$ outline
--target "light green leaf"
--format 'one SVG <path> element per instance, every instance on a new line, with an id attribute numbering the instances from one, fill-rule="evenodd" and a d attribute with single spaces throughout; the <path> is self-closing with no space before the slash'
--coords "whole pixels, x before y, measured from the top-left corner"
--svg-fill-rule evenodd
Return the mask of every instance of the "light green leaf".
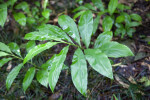
<path id="1" fill-rule="evenodd" d="M 142 19 L 140 15 L 136 14 L 131 14 L 130 16 L 132 17 L 130 18 L 136 21 L 142 21 Z"/>
<path id="2" fill-rule="evenodd" d="M 0 4 L 0 25 L 3 27 L 6 21 L 7 17 L 7 6 L 4 2 L 3 4 Z"/>
<path id="3" fill-rule="evenodd" d="M 0 67 L 1 67 L 6 63 L 11 60 L 13 59 L 11 58 L 4 58 L 0 60 Z"/>
<path id="4" fill-rule="evenodd" d="M 81 11 L 77 13 L 76 13 L 73 18 L 74 20 L 83 14 L 85 11 Z"/>
<path id="5" fill-rule="evenodd" d="M 49 35 L 49 37 L 55 36 L 53 37 L 58 38 L 59 38 L 63 40 L 65 40 L 72 43 L 72 42 L 70 38 L 63 30 L 56 26 L 48 24 L 43 24 L 45 25 L 40 25 L 42 26 L 38 27 L 38 30 L 43 32 Z"/>
<path id="6" fill-rule="evenodd" d="M 50 70 L 48 79 L 49 85 L 52 91 L 53 92 L 59 77 L 60 73 L 62 69 L 63 64 L 66 58 L 67 53 L 69 48 L 69 46 L 65 47 L 64 47 L 59 54 L 56 55 L 51 64 L 51 70 Z"/>
<path id="7" fill-rule="evenodd" d="M 14 80 L 18 74 L 23 65 L 22 63 L 20 64 L 14 68 L 12 70 L 8 75 L 6 81 L 6 87 L 8 91 L 11 86 Z"/>
<path id="8" fill-rule="evenodd" d="M 3 51 L 10 53 L 11 53 L 11 51 L 7 45 L 1 42 L 0 43 L 0 50 Z"/>
<path id="9" fill-rule="evenodd" d="M 20 9 L 27 13 L 29 13 L 30 12 L 28 3 L 24 1 L 15 6 L 15 9 Z"/>
<path id="10" fill-rule="evenodd" d="M 20 49 L 18 45 L 16 43 L 12 42 L 8 44 L 8 45 L 12 52 L 13 52 L 19 56 L 21 56 Z"/>
<path id="11" fill-rule="evenodd" d="M 94 46 L 94 48 L 98 48 L 101 47 L 104 43 L 109 42 L 110 42 L 111 38 L 112 40 L 113 34 L 113 33 L 109 31 L 105 32 L 104 32 L 99 35 L 96 40 Z"/>
<path id="12" fill-rule="evenodd" d="M 20 25 L 25 26 L 26 24 L 26 17 L 23 13 L 19 12 L 20 13 L 14 13 L 13 15 L 15 19 Z"/>
<path id="13" fill-rule="evenodd" d="M 44 11 L 42 11 L 42 16 L 46 18 L 47 20 L 49 18 L 51 10 L 49 9 L 44 9 Z"/>
<path id="14" fill-rule="evenodd" d="M 117 23 L 121 23 L 124 22 L 125 18 L 123 15 L 121 15 L 117 17 L 116 20 Z"/>
<path id="15" fill-rule="evenodd" d="M 35 47 L 36 44 L 35 41 L 28 41 L 26 45 L 26 49 L 28 53 L 33 47 Z"/>
<path id="16" fill-rule="evenodd" d="M 130 49 L 126 46 L 117 42 L 108 42 L 106 43 L 99 48 L 99 49 L 109 57 L 112 57 L 116 58 L 121 57 L 134 56 L 134 55 Z"/>
<path id="17" fill-rule="evenodd" d="M 129 28 L 130 27 L 135 27 L 141 25 L 141 23 L 139 22 L 130 22 Z"/>
<path id="18" fill-rule="evenodd" d="M 44 0 L 44 1 L 42 5 L 45 10 L 48 3 L 48 0 Z"/>
<path id="19" fill-rule="evenodd" d="M 61 26 L 64 31 L 68 33 L 70 37 L 72 37 L 75 41 L 76 42 L 80 45 L 81 45 L 80 42 L 80 38 L 78 30 L 76 24 L 73 20 L 73 19 L 66 15 L 63 15 L 58 17 L 58 22 L 60 26 Z"/>
<path id="20" fill-rule="evenodd" d="M 111 64 L 107 56 L 103 53 L 102 53 L 100 49 L 87 49 L 83 52 L 85 52 L 85 56 L 91 67 L 98 72 L 103 75 L 111 79 L 113 79 L 113 74 Z"/>
<path id="21" fill-rule="evenodd" d="M 36 68 L 32 67 L 28 69 L 27 73 L 26 73 L 24 78 L 23 81 L 23 89 L 25 93 L 26 90 L 30 85 L 34 77 L 35 73 L 35 69 Z"/>
<path id="22" fill-rule="evenodd" d="M 108 5 L 108 10 L 111 16 L 113 14 L 116 9 L 118 5 L 118 0 L 110 0 L 109 4 Z"/>
<path id="23" fill-rule="evenodd" d="M 103 20 L 102 25 L 104 31 L 110 31 L 111 30 L 113 25 L 113 21 L 111 17 L 110 16 L 106 16 Z"/>
<path id="24" fill-rule="evenodd" d="M 90 43 L 91 38 L 93 29 L 93 16 L 91 11 L 87 11 L 82 14 L 78 23 L 79 23 L 78 27 L 79 27 L 80 34 L 83 42 L 85 44 L 86 48 L 88 48 Z"/>
<path id="25" fill-rule="evenodd" d="M 90 10 L 95 10 L 95 8 L 89 3 L 87 3 L 83 6 L 89 9 Z"/>
<path id="26" fill-rule="evenodd" d="M 59 42 L 48 42 L 44 44 L 38 44 L 40 45 L 36 46 L 30 50 L 30 51 L 26 56 L 24 59 L 23 63 L 25 64 L 27 61 L 31 59 L 38 54 L 45 50 L 50 48 L 58 43 Z"/>
<path id="27" fill-rule="evenodd" d="M 87 84 L 87 80 L 88 82 L 87 77 L 88 77 L 87 70 L 87 64 L 83 53 L 81 49 L 79 47 L 75 52 L 73 56 L 71 68 L 71 72 L 72 80 L 75 86 L 79 92 L 85 96 L 86 96 Z"/>
<path id="28" fill-rule="evenodd" d="M 92 0 L 93 4 L 99 9 L 102 11 L 106 10 L 105 9 L 102 1 L 100 0 Z"/>
<path id="29" fill-rule="evenodd" d="M 10 55 L 8 53 L 2 52 L 0 50 L 0 57 L 6 56 Z"/>

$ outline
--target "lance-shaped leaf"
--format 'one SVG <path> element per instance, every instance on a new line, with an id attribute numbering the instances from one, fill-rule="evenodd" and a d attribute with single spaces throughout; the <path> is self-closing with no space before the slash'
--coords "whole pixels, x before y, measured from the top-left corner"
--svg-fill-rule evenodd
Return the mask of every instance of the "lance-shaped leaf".
<path id="1" fill-rule="evenodd" d="M 95 10 L 95 6 L 94 8 L 90 3 L 86 3 L 85 5 L 84 3 L 84 7 L 88 8 L 90 10 Z"/>
<path id="2" fill-rule="evenodd" d="M 19 56 L 21 56 L 20 52 L 20 48 L 19 47 L 16 43 L 12 42 L 8 44 L 8 45 L 12 52 L 13 52 Z"/>
<path id="3" fill-rule="evenodd" d="M 56 26 L 48 24 L 43 24 L 45 25 L 40 25 L 42 26 L 38 27 L 38 30 L 43 32 L 49 34 L 50 37 L 54 36 L 63 40 L 65 40 L 72 43 L 72 42 L 69 36 L 60 28 Z"/>
<path id="4" fill-rule="evenodd" d="M 20 25 L 25 26 L 26 24 L 26 17 L 23 13 L 19 12 L 21 13 L 14 13 L 13 15 L 15 19 Z"/>
<path id="5" fill-rule="evenodd" d="M 87 60 L 92 68 L 101 74 L 111 79 L 113 79 L 113 74 L 111 64 L 108 58 L 105 54 L 100 51 L 102 50 L 96 49 L 86 49 L 85 51 L 85 55 Z"/>
<path id="6" fill-rule="evenodd" d="M 48 43 L 37 45 L 39 46 L 36 46 L 30 50 L 30 51 L 26 56 L 24 59 L 23 63 L 25 64 L 27 61 L 31 59 L 38 54 L 45 50 L 50 48 L 58 43 L 59 42 L 46 42 Z"/>
<path id="7" fill-rule="evenodd" d="M 26 90 L 30 85 L 34 77 L 35 73 L 35 67 L 30 67 L 32 68 L 29 68 L 24 78 L 23 83 L 23 89 L 25 93 Z"/>
<path id="8" fill-rule="evenodd" d="M 3 27 L 6 21 L 7 17 L 7 4 L 3 3 L 4 4 L 0 4 L 0 25 Z"/>
<path id="9" fill-rule="evenodd" d="M 93 4 L 99 9 L 102 11 L 106 10 L 105 9 L 102 1 L 100 0 L 92 0 Z"/>
<path id="10" fill-rule="evenodd" d="M 102 25 L 104 31 L 110 31 L 111 30 L 113 25 L 113 21 L 111 17 L 110 16 L 106 16 L 103 20 Z"/>
<path id="11" fill-rule="evenodd" d="M 73 18 L 74 20 L 83 14 L 85 11 L 81 11 L 77 13 L 76 13 Z"/>
<path id="12" fill-rule="evenodd" d="M 88 10 L 88 8 L 84 6 L 80 6 L 73 10 L 73 12 L 74 12 L 86 10 Z"/>
<path id="13" fill-rule="evenodd" d="M 11 58 L 4 58 L 0 60 L 0 67 L 1 67 L 6 63 L 11 60 L 13 59 Z"/>
<path id="14" fill-rule="evenodd" d="M 49 85 L 52 91 L 53 92 L 59 77 L 61 71 L 65 60 L 66 58 L 67 53 L 69 48 L 69 46 L 65 47 L 64 47 L 59 54 L 56 55 L 51 64 L 51 70 L 50 70 L 48 79 Z"/>
<path id="15" fill-rule="evenodd" d="M 10 53 L 11 53 L 11 51 L 7 45 L 1 42 L 0 43 L 0 50 L 3 51 Z"/>
<path id="16" fill-rule="evenodd" d="M 134 55 L 130 49 L 126 46 L 117 42 L 108 42 L 106 43 L 99 48 L 99 49 L 109 57 L 115 57 L 113 58 L 123 57 L 130 56 L 134 56 Z"/>
<path id="17" fill-rule="evenodd" d="M 10 55 L 8 53 L 2 52 L 0 50 L 0 57 L 6 56 Z"/>
<path id="18" fill-rule="evenodd" d="M 11 86 L 14 80 L 18 74 L 23 65 L 22 63 L 20 64 L 14 68 L 12 70 L 8 75 L 6 81 L 6 87 L 8 91 Z"/>
<path id="19" fill-rule="evenodd" d="M 97 30 L 99 22 L 100 22 L 101 14 L 100 12 L 94 20 L 93 23 L 93 30 L 92 35 L 94 35 Z"/>
<path id="20" fill-rule="evenodd" d="M 131 14 L 130 16 L 132 17 L 130 18 L 136 21 L 142 21 L 142 19 L 140 15 L 136 14 Z"/>
<path id="21" fill-rule="evenodd" d="M 89 46 L 90 42 L 93 30 L 93 16 L 91 11 L 87 11 L 83 13 L 80 18 L 78 28 L 79 26 L 79 29 L 82 40 L 86 47 L 87 49 Z"/>
<path id="22" fill-rule="evenodd" d="M 111 38 L 112 40 L 113 33 L 109 31 L 105 32 L 104 32 L 99 35 L 96 40 L 94 46 L 94 48 L 98 48 L 102 46 L 104 43 L 109 42 L 110 42 Z"/>
<path id="23" fill-rule="evenodd" d="M 66 15 L 63 15 L 58 17 L 58 22 L 59 24 L 65 32 L 67 32 L 69 36 L 73 38 L 75 42 L 76 42 L 80 45 L 81 45 L 80 42 L 80 38 L 78 30 L 76 24 L 73 20 L 73 19 Z"/>
<path id="24" fill-rule="evenodd" d="M 88 74 L 87 73 L 87 64 L 83 53 L 81 49 L 79 47 L 75 52 L 73 56 L 73 58 L 71 68 L 71 72 L 72 80 L 75 86 L 79 92 L 85 96 L 86 96 L 87 84 L 87 80 L 88 82 L 87 78 Z"/>
<path id="25" fill-rule="evenodd" d="M 32 41 L 33 40 L 29 41 L 28 41 L 26 45 L 26 49 L 28 53 L 33 47 L 35 47 L 36 44 L 34 40 Z"/>
<path id="26" fill-rule="evenodd" d="M 114 13 L 118 5 L 118 0 L 110 0 L 108 7 L 108 10 L 111 16 L 113 13 Z"/>

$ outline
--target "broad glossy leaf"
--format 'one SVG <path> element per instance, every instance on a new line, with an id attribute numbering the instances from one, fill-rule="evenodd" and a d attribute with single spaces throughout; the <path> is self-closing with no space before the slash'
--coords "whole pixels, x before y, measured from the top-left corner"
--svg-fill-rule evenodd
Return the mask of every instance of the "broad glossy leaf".
<path id="1" fill-rule="evenodd" d="M 58 17 L 58 22 L 60 26 L 61 26 L 64 31 L 68 33 L 70 37 L 72 37 L 75 41 L 76 42 L 80 45 L 81 45 L 80 42 L 80 38 L 78 30 L 76 24 L 73 20 L 73 19 L 66 15 L 63 15 Z"/>
<path id="2" fill-rule="evenodd" d="M 76 13 L 73 18 L 74 20 L 83 14 L 85 11 L 81 11 L 77 13 Z"/>
<path id="3" fill-rule="evenodd" d="M 136 14 L 131 14 L 130 16 L 132 17 L 130 18 L 136 21 L 142 21 L 142 19 L 140 15 Z"/>
<path id="4" fill-rule="evenodd" d="M 11 86 L 14 80 L 18 74 L 23 65 L 22 63 L 20 64 L 14 68 L 12 70 L 8 75 L 6 81 L 6 87 L 8 91 Z"/>
<path id="5" fill-rule="evenodd" d="M 86 49 L 85 52 L 85 56 L 91 67 L 98 72 L 103 75 L 111 79 L 113 79 L 113 74 L 111 64 L 107 56 L 103 53 L 102 53 L 100 49 Z"/>
<path id="6" fill-rule="evenodd" d="M 92 0 L 93 4 L 99 9 L 102 11 L 106 10 L 105 9 L 102 1 L 100 0 Z"/>
<path id="7" fill-rule="evenodd" d="M 22 9 L 24 12 L 29 13 L 30 11 L 29 10 L 29 6 L 27 2 L 24 1 L 15 6 L 15 9 Z"/>
<path id="8" fill-rule="evenodd" d="M 31 59 L 38 54 L 45 50 L 50 48 L 58 43 L 59 42 L 48 42 L 44 44 L 40 44 L 31 49 L 29 53 L 28 53 L 24 59 L 23 63 L 25 64 L 27 61 Z"/>
<path id="9" fill-rule="evenodd" d="M 0 57 L 6 56 L 10 55 L 8 53 L 2 52 L 0 50 Z"/>
<path id="10" fill-rule="evenodd" d="M 93 30 L 92 35 L 94 35 L 97 30 L 99 22 L 100 22 L 101 14 L 100 12 L 94 20 L 93 23 Z"/>
<path id="11" fill-rule="evenodd" d="M 11 51 L 20 56 L 21 56 L 20 49 L 18 45 L 16 43 L 12 42 L 8 44 L 8 45 L 11 50 Z"/>
<path id="12" fill-rule="evenodd" d="M 7 17 L 7 6 L 4 2 L 3 4 L 0 4 L 0 25 L 3 27 L 6 21 Z"/>
<path id="13" fill-rule="evenodd" d="M 7 45 L 1 42 L 0 43 L 0 50 L 3 51 L 10 53 L 11 53 L 11 51 Z"/>
<path id="14" fill-rule="evenodd" d="M 125 18 L 123 15 L 121 15 L 117 17 L 116 20 L 117 23 L 121 23 L 124 22 Z"/>
<path id="15" fill-rule="evenodd" d="M 26 45 L 26 49 L 28 53 L 33 47 L 35 47 L 36 44 L 35 41 L 28 41 Z"/>
<path id="16" fill-rule="evenodd" d="M 0 60 L 0 67 L 1 67 L 6 63 L 11 60 L 13 59 L 11 58 L 4 58 Z"/>
<path id="17" fill-rule="evenodd" d="M 14 13 L 13 15 L 15 19 L 20 25 L 25 26 L 26 24 L 26 17 L 23 13 L 19 12 L 20 13 Z"/>
<path id="18" fill-rule="evenodd" d="M 34 77 L 35 73 L 35 67 L 30 67 L 32 68 L 29 68 L 25 75 L 25 76 L 23 80 L 23 89 L 25 93 L 26 90 L 30 85 Z"/>
<path id="19" fill-rule="evenodd" d="M 94 48 L 98 48 L 101 47 L 104 43 L 109 42 L 110 42 L 111 38 L 112 40 L 113 34 L 113 33 L 109 31 L 105 32 L 104 32 L 99 35 L 96 40 L 94 46 Z"/>
<path id="20" fill-rule="evenodd" d="M 88 77 L 87 68 L 87 64 L 83 53 L 81 49 L 79 47 L 75 52 L 73 56 L 71 67 L 71 72 L 72 80 L 75 86 L 79 92 L 85 96 L 86 96 L 87 84 L 87 80 L 88 82 L 87 77 Z"/>
<path id="21" fill-rule="evenodd" d="M 52 91 L 53 92 L 59 77 L 61 71 L 65 60 L 66 58 L 67 53 L 69 48 L 69 46 L 65 47 L 64 47 L 59 54 L 56 55 L 51 64 L 51 70 L 50 70 L 48 79 L 49 85 Z"/>
<path id="22" fill-rule="evenodd" d="M 110 15 L 112 15 L 116 9 L 118 5 L 118 0 L 110 0 L 108 7 L 108 12 L 109 10 Z"/>
<path id="23" fill-rule="evenodd" d="M 90 42 L 93 30 L 93 16 L 91 11 L 88 11 L 84 12 L 81 16 L 79 21 L 78 24 L 79 29 L 82 40 L 86 47 L 87 49 L 89 46 Z"/>
<path id="24" fill-rule="evenodd" d="M 46 18 L 47 20 L 49 18 L 51 10 L 49 9 L 44 9 L 44 11 L 42 11 L 42 16 Z"/>
<path id="25" fill-rule="evenodd" d="M 45 25 L 41 25 L 39 28 L 38 26 L 38 30 L 43 32 L 47 34 L 51 37 L 53 36 L 57 38 L 61 38 L 59 39 L 65 40 L 72 43 L 71 39 L 69 37 L 63 30 L 56 26 L 48 24 L 44 24 Z"/>
<path id="26" fill-rule="evenodd" d="M 106 43 L 99 48 L 99 49 L 109 57 L 112 57 L 116 58 L 121 57 L 134 56 L 134 55 L 130 49 L 126 46 L 117 42 L 108 42 Z"/>
<path id="27" fill-rule="evenodd" d="M 110 31 L 111 30 L 113 25 L 113 21 L 111 17 L 110 16 L 106 16 L 103 20 L 102 25 L 104 31 Z"/>

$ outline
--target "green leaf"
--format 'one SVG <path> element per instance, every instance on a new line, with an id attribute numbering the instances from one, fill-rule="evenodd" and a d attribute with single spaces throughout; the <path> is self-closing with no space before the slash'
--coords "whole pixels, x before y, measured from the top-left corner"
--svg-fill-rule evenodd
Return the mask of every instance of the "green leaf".
<path id="1" fill-rule="evenodd" d="M 16 2 L 18 1 L 16 0 L 10 0 L 8 1 L 7 2 L 7 6 L 11 5 L 12 7 L 15 3 Z"/>
<path id="2" fill-rule="evenodd" d="M 28 3 L 24 1 L 15 6 L 15 9 L 20 9 L 27 13 L 29 13 L 30 12 Z"/>
<path id="3" fill-rule="evenodd" d="M 47 20 L 49 18 L 51 10 L 49 9 L 44 9 L 46 10 L 42 11 L 42 16 L 46 18 Z"/>
<path id="4" fill-rule="evenodd" d="M 7 45 L 1 42 L 0 43 L 0 50 L 3 51 L 10 53 L 11 53 L 11 51 Z"/>
<path id="5" fill-rule="evenodd" d="M 3 27 L 6 21 L 7 17 L 7 6 L 4 2 L 3 4 L 0 4 L 0 25 Z"/>
<path id="6" fill-rule="evenodd" d="M 24 78 L 23 81 L 23 89 L 25 93 L 26 90 L 30 85 L 34 77 L 35 73 L 35 69 L 36 68 L 32 67 L 28 69 L 27 73 L 26 73 Z"/>
<path id="7" fill-rule="evenodd" d="M 130 7 L 122 4 L 118 4 L 117 8 L 122 11 L 124 10 L 128 10 L 132 8 Z"/>
<path id="8" fill-rule="evenodd" d="M 20 25 L 25 26 L 26 24 L 26 17 L 23 13 L 19 12 L 20 13 L 14 13 L 13 15 L 15 19 Z"/>
<path id="9" fill-rule="evenodd" d="M 123 13 L 125 12 L 121 13 L 121 16 L 122 14 L 125 18 L 126 27 L 131 27 L 129 26 L 131 22 L 131 18 L 129 14 L 127 13 Z"/>
<path id="10" fill-rule="evenodd" d="M 83 6 L 89 9 L 90 10 L 95 10 L 95 8 L 89 3 L 87 3 Z"/>
<path id="11" fill-rule="evenodd" d="M 14 80 L 18 74 L 23 65 L 22 63 L 20 64 L 14 68 L 12 70 L 8 75 L 6 81 L 6 87 L 8 91 L 11 86 Z"/>
<path id="12" fill-rule="evenodd" d="M 80 45 L 81 45 L 80 42 L 80 38 L 78 30 L 76 24 L 73 20 L 73 19 L 66 15 L 63 15 L 58 17 L 58 22 L 60 26 L 61 26 L 64 31 L 68 33 L 70 37 L 72 37 L 75 41 L 76 42 Z"/>
<path id="13" fill-rule="evenodd" d="M 118 5 L 118 0 L 110 0 L 110 1 L 108 5 L 108 10 L 111 16 L 113 13 L 114 13 Z"/>
<path id="14" fill-rule="evenodd" d="M 100 51 L 102 50 L 96 49 L 87 49 L 83 52 L 85 52 L 85 56 L 91 67 L 98 72 L 103 75 L 111 79 L 113 79 L 113 74 L 111 64 L 108 58 L 105 54 Z"/>
<path id="15" fill-rule="evenodd" d="M 86 48 L 88 48 L 90 43 L 91 38 L 93 29 L 93 16 L 91 11 L 86 11 L 86 12 L 82 14 L 78 23 L 79 23 L 78 27 L 79 27 L 80 34 L 83 42 L 85 44 Z"/>
<path id="16" fill-rule="evenodd" d="M 93 4 L 99 9 L 102 11 L 106 10 L 105 9 L 102 1 L 100 0 L 92 0 Z"/>
<path id="17" fill-rule="evenodd" d="M 53 37 L 58 38 L 59 38 L 63 40 L 65 40 L 72 43 L 72 42 L 70 38 L 63 30 L 56 26 L 48 24 L 43 24 L 45 25 L 40 25 L 42 26 L 38 27 L 38 30 L 43 32 L 49 35 L 49 37 L 55 36 Z"/>
<path id="18" fill-rule="evenodd" d="M 51 64 L 51 70 L 50 70 L 48 79 L 49 85 L 52 91 L 53 92 L 59 77 L 61 71 L 63 66 L 64 60 L 65 62 L 66 57 L 69 47 L 69 46 L 65 47 L 64 47 L 59 54 L 56 55 Z"/>
<path id="19" fill-rule="evenodd" d="M 140 15 L 136 14 L 131 14 L 130 16 L 132 17 L 130 18 L 136 21 L 142 21 L 142 19 Z"/>
<path id="20" fill-rule="evenodd" d="M 88 8 L 83 6 L 80 6 L 73 10 L 73 12 L 74 12 L 86 10 L 88 10 Z"/>
<path id="21" fill-rule="evenodd" d="M 73 18 L 74 20 L 83 14 L 85 11 L 81 11 L 77 13 L 76 13 Z"/>
<path id="22" fill-rule="evenodd" d="M 6 63 L 11 60 L 13 59 L 11 58 L 4 58 L 0 60 L 0 67 L 1 67 Z"/>
<path id="23" fill-rule="evenodd" d="M 48 0 L 44 0 L 43 5 L 42 5 L 45 10 L 48 3 Z"/>
<path id="24" fill-rule="evenodd" d="M 88 77 L 87 68 L 87 64 L 83 53 L 81 49 L 79 47 L 75 52 L 73 56 L 71 68 L 71 72 L 72 80 L 75 86 L 79 92 L 85 96 L 86 96 L 87 84 L 87 80 L 88 82 L 87 77 Z"/>
<path id="25" fill-rule="evenodd" d="M 136 30 L 132 28 L 128 28 L 127 31 L 127 35 L 130 37 L 132 37 L 133 34 Z"/>
<path id="26" fill-rule="evenodd" d="M 99 22 L 100 22 L 101 14 L 100 12 L 94 20 L 93 23 L 93 30 L 92 35 L 94 35 L 97 30 Z"/>
<path id="27" fill-rule="evenodd" d="M 2 52 L 0 50 L 0 57 L 6 56 L 10 55 L 8 53 Z"/>
<path id="28" fill-rule="evenodd" d="M 139 22 L 130 22 L 129 28 L 130 27 L 135 27 L 141 25 L 141 23 Z"/>
<path id="29" fill-rule="evenodd" d="M 113 25 L 113 21 L 111 17 L 110 16 L 106 16 L 103 20 L 102 25 L 104 31 L 110 31 L 111 30 Z"/>
<path id="30" fill-rule="evenodd" d="M 121 23 L 124 22 L 125 18 L 123 15 L 121 15 L 117 17 L 116 20 L 117 23 Z"/>
<path id="31" fill-rule="evenodd" d="M 12 42 L 8 44 L 8 45 L 12 52 L 13 52 L 19 56 L 21 57 L 20 49 L 18 45 L 16 43 Z"/>
<path id="32" fill-rule="evenodd" d="M 30 25 L 35 23 L 37 21 L 35 19 L 31 17 L 27 17 L 27 23 L 30 24 Z"/>
<path id="33" fill-rule="evenodd" d="M 35 47 L 36 44 L 35 41 L 28 41 L 26 45 L 26 49 L 28 53 L 33 47 Z"/>
<path id="34" fill-rule="evenodd" d="M 94 47 L 94 48 L 98 48 L 102 46 L 104 43 L 109 42 L 110 42 L 111 38 L 112 40 L 113 34 L 113 33 L 109 31 L 105 32 L 104 32 L 98 36 L 95 42 Z"/>
<path id="35" fill-rule="evenodd" d="M 134 55 L 130 49 L 126 46 L 117 42 L 108 42 L 106 43 L 99 48 L 99 49 L 109 57 L 112 57 L 116 58 L 121 57 L 134 56 Z"/>
<path id="36" fill-rule="evenodd" d="M 38 54 L 47 49 L 48 49 L 57 44 L 57 42 L 48 42 L 44 44 L 38 44 L 40 45 L 36 46 L 30 50 L 30 51 L 26 56 L 24 59 L 23 63 L 25 64 L 27 61 L 31 59 Z"/>

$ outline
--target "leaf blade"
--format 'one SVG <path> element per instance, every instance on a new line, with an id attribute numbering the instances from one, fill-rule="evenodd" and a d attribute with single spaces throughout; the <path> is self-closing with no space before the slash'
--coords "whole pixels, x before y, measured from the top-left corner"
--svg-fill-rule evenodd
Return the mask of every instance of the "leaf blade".
<path id="1" fill-rule="evenodd" d="M 1 13 L 0 18 L 0 25 L 3 27 L 6 21 L 7 17 L 7 4 L 3 3 L 4 4 L 0 4 L 0 15 Z"/>
<path id="2" fill-rule="evenodd" d="M 116 9 L 118 5 L 118 0 L 110 0 L 109 4 L 108 5 L 108 10 L 111 16 L 113 14 Z"/>

